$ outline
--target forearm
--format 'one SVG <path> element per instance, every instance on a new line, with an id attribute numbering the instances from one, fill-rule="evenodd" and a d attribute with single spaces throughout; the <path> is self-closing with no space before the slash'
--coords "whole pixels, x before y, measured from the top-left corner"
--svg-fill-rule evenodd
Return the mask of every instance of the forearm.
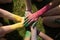
<path id="1" fill-rule="evenodd" d="M 51 16 L 41 18 L 43 19 L 43 23 L 49 27 L 56 28 L 60 28 L 60 15 L 58 16 Z"/>
<path id="2" fill-rule="evenodd" d="M 52 0 L 52 2 L 50 2 L 51 8 L 53 8 L 59 5 L 60 4 L 60 0 Z"/>
<path id="3" fill-rule="evenodd" d="M 50 16 L 55 16 L 60 15 L 60 9 L 59 5 L 54 8 L 48 11 L 42 15 L 43 17 Z"/>
<path id="4" fill-rule="evenodd" d="M 44 16 L 44 13 L 48 11 L 48 10 L 53 8 L 60 4 L 60 0 L 54 0 L 48 4 L 41 9 L 36 12 L 35 13 L 37 17 L 38 15 L 38 17 L 42 15 L 43 14 Z"/>
<path id="5" fill-rule="evenodd" d="M 42 32 L 38 30 L 37 31 L 37 35 L 38 35 L 44 40 L 54 40 L 52 38 Z"/>
<path id="6" fill-rule="evenodd" d="M 0 4 L 9 3 L 10 3 L 14 0 L 0 0 Z"/>
<path id="7" fill-rule="evenodd" d="M 53 40 L 53 39 L 42 32 L 40 32 L 39 35 L 43 40 Z"/>
<path id="8" fill-rule="evenodd" d="M 15 30 L 19 28 L 22 28 L 23 26 L 23 24 L 21 23 L 16 23 L 16 24 L 5 26 L 0 27 L 0 35 L 5 35 L 5 34 Z"/>
<path id="9" fill-rule="evenodd" d="M 24 40 L 30 40 L 31 34 L 31 32 L 30 31 L 26 31 L 25 37 Z"/>
<path id="10" fill-rule="evenodd" d="M 60 8 L 58 6 L 60 4 L 60 0 L 52 0 L 52 2 L 49 3 L 50 7 L 51 10 L 48 11 L 49 11 L 43 14 L 42 16 L 44 17 L 44 16 L 51 16 L 51 15 L 55 15 L 59 13 L 53 13 L 56 12 L 56 10 L 59 10 Z M 56 9 L 56 10 L 53 9 Z M 52 8 L 54 8 L 52 9 Z M 53 12 L 53 11 L 55 11 Z M 57 7 L 56 7 L 57 6 Z"/>
<path id="11" fill-rule="evenodd" d="M 18 21 L 22 21 L 22 18 L 24 18 L 17 15 L 11 13 L 5 10 L 1 9 L 0 8 L 0 13 L 2 16 L 12 20 Z"/>
<path id="12" fill-rule="evenodd" d="M 49 4 L 45 6 L 41 9 L 36 12 L 35 11 L 35 15 L 39 17 L 48 10 L 50 9 L 50 5 Z"/>

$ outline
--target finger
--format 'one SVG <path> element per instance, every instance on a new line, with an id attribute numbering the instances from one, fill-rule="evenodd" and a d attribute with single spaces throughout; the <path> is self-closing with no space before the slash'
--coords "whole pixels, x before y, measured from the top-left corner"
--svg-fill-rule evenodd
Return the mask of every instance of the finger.
<path id="1" fill-rule="evenodd" d="M 32 26 L 34 29 L 35 25 L 36 27 L 37 21 L 33 23 Z"/>
<path id="2" fill-rule="evenodd" d="M 28 24 L 28 20 L 24 22 L 24 26 L 26 27 L 30 24 Z"/>
<path id="3" fill-rule="evenodd" d="M 24 22 L 24 25 L 28 20 L 27 18 Z"/>
<path id="4" fill-rule="evenodd" d="M 27 26 L 31 26 L 34 23 L 35 24 L 36 22 L 34 20 L 27 20 L 24 22 L 24 25 L 26 28 Z M 35 22 L 35 23 L 34 22 Z"/>
<path id="5" fill-rule="evenodd" d="M 32 24 L 36 26 L 35 24 L 38 22 L 35 22 L 35 21 L 37 21 L 37 19 L 34 21 L 34 20 L 29 20 L 25 23 L 25 26 L 27 23 L 28 25 L 32 25 Z M 35 22 L 35 23 L 34 23 Z M 34 23 L 34 24 L 33 23 Z"/>
<path id="6" fill-rule="evenodd" d="M 27 27 L 29 25 L 28 21 L 24 23 L 24 26 Z"/>
<path id="7" fill-rule="evenodd" d="M 25 17 L 28 18 L 29 16 L 31 16 L 26 14 Z"/>
<path id="8" fill-rule="evenodd" d="M 25 21 L 27 18 L 29 17 L 25 17 Z"/>
<path id="9" fill-rule="evenodd" d="M 31 20 L 31 22 L 29 22 L 27 27 L 32 25 L 35 21 Z"/>
<path id="10" fill-rule="evenodd" d="M 30 26 L 35 22 L 31 20 L 31 22 L 29 23 L 27 22 L 23 25 L 26 27 Z"/>
<path id="11" fill-rule="evenodd" d="M 27 17 L 25 17 L 25 20 L 24 25 L 26 21 L 27 22 L 28 20 L 28 23 L 31 19 Z"/>
<path id="12" fill-rule="evenodd" d="M 36 17 L 35 19 L 31 19 L 30 18 L 29 23 L 34 22 L 38 20 Z"/>
<path id="13" fill-rule="evenodd" d="M 33 23 L 34 22 L 35 22 L 33 19 L 29 21 L 29 24 Z"/>
<path id="14" fill-rule="evenodd" d="M 32 20 L 30 19 L 26 19 L 24 23 L 25 24 L 30 22 Z"/>

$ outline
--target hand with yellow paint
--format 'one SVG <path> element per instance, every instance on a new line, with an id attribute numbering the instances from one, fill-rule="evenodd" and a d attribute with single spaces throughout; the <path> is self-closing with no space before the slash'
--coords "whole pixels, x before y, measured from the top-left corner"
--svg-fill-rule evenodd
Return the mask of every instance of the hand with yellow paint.
<path id="1" fill-rule="evenodd" d="M 7 18 L 8 19 L 13 20 L 17 22 L 23 23 L 26 25 L 23 26 L 27 26 L 28 25 L 28 21 L 27 24 L 26 22 L 24 23 L 24 19 L 27 19 L 24 17 L 22 17 L 11 13 L 5 10 L 1 9 L 0 10 L 0 15 L 3 15 L 1 17 Z"/>
<path id="2" fill-rule="evenodd" d="M 27 18 L 19 16 L 11 13 L 5 10 L 1 9 L 0 10 L 0 15 L 3 15 L 0 17 L 4 17 L 11 20 L 15 20 L 17 23 L 16 24 L 4 26 L 0 27 L 0 36 L 10 32 L 17 29 L 22 27 L 25 26 L 25 28 L 28 24 L 27 22 L 24 26 L 24 20 Z"/>
<path id="3" fill-rule="evenodd" d="M 24 25 L 24 21 L 25 17 L 21 17 L 17 15 L 11 13 L 5 10 L 1 9 L 0 10 L 0 15 L 3 15 L 0 17 L 4 17 L 8 19 L 14 20 L 18 23 L 13 24 L 13 25 L 1 26 L 0 29 L 0 36 L 5 35 L 5 34 L 17 29 L 23 27 Z"/>
<path id="4" fill-rule="evenodd" d="M 14 21 L 19 22 L 23 21 L 24 20 L 21 20 L 25 18 L 14 14 L 2 9 L 0 9 L 0 16 L 6 18 L 12 20 L 16 20 Z M 3 16 L 1 16 L 1 15 L 2 15 Z"/>
<path id="5" fill-rule="evenodd" d="M 6 35 L 5 34 L 15 30 L 22 27 L 24 25 L 21 23 L 16 23 L 16 24 L 4 26 L 0 27 L 0 36 L 2 35 Z"/>

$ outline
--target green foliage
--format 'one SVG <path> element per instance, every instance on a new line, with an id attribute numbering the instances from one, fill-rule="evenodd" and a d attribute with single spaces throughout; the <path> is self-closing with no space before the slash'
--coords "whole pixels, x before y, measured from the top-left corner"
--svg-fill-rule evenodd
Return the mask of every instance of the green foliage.
<path id="1" fill-rule="evenodd" d="M 14 0 L 14 10 L 13 8 L 14 12 L 13 13 L 18 15 L 23 16 L 25 12 L 25 5 L 24 0 L 15 0 L 17 1 Z"/>

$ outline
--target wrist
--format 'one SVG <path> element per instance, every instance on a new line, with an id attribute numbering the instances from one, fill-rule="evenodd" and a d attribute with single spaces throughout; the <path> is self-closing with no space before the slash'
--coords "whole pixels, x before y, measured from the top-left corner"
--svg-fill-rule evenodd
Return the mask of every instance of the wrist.
<path id="1" fill-rule="evenodd" d="M 42 15 L 48 10 L 50 9 L 50 5 L 49 4 L 45 6 L 36 12 L 35 13 L 37 16 L 38 17 Z"/>
<path id="2" fill-rule="evenodd" d="M 12 30 L 19 29 L 17 28 L 22 28 L 24 25 L 21 23 L 17 23 L 12 25 L 11 24 L 10 29 Z"/>
<path id="3" fill-rule="evenodd" d="M 39 15 L 36 11 L 33 15 L 36 17 L 34 18 L 39 18 Z"/>

